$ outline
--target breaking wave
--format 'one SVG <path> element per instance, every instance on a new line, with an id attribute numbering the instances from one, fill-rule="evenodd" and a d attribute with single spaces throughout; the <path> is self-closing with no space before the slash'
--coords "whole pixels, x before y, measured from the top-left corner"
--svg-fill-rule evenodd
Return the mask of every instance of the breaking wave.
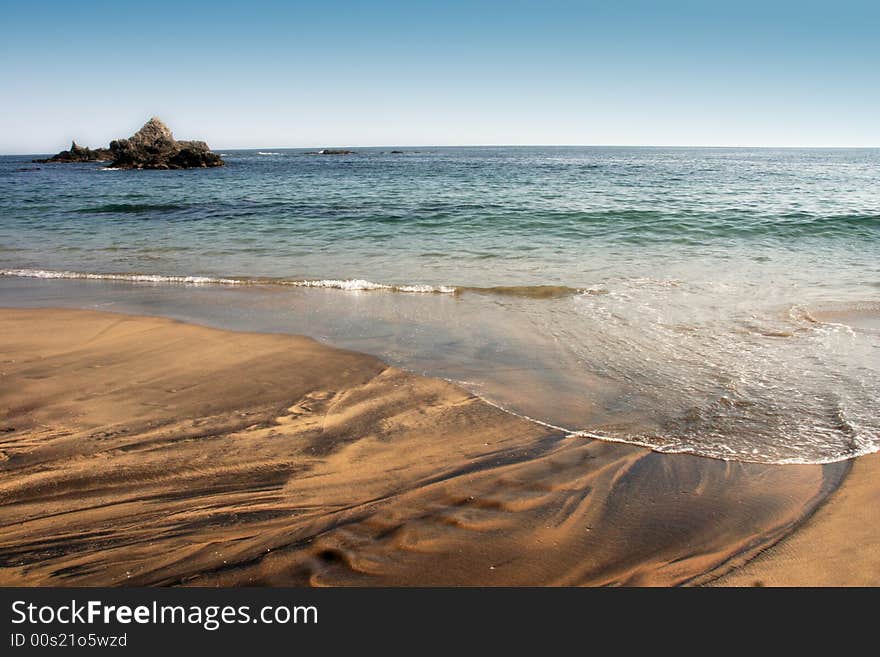
<path id="1" fill-rule="evenodd" d="M 292 287 L 335 289 L 349 291 L 380 291 L 429 294 L 453 294 L 458 292 L 457 288 L 443 285 L 437 286 L 421 284 L 385 284 L 362 279 L 342 279 L 296 280 L 242 277 L 238 278 L 189 275 L 170 275 L 131 273 L 98 273 L 33 269 L 4 269 L 0 271 L 1 276 L 24 278 L 111 281 L 119 281 L 137 283 L 198 285 L 278 285 Z"/>
<path id="2" fill-rule="evenodd" d="M 194 275 L 175 275 L 132 273 L 112 273 L 65 271 L 21 268 L 0 270 L 1 276 L 18 278 L 117 281 L 133 283 L 242 286 L 249 285 L 273 285 L 290 287 L 331 289 L 358 292 L 379 291 L 418 294 L 448 294 L 453 295 L 467 293 L 504 296 L 532 299 L 554 299 L 582 294 L 593 295 L 607 294 L 607 290 L 599 287 L 581 288 L 553 285 L 511 286 L 496 286 L 484 287 L 420 284 L 422 283 L 404 284 L 382 283 L 364 279 L 296 279 L 245 277 L 218 277 Z"/>

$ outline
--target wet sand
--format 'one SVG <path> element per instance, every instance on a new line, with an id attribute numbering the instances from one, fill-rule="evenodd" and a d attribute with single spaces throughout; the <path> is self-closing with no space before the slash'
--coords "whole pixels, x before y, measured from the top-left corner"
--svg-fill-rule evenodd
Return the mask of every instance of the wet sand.
<path id="1" fill-rule="evenodd" d="M 836 504 L 862 504 L 874 491 L 862 459 L 827 505 L 820 505 L 845 477 L 850 465 L 786 466 L 734 463 L 681 455 L 662 455 L 634 446 L 571 437 L 499 410 L 454 385 L 389 367 L 373 357 L 326 347 L 307 338 L 222 331 L 161 319 L 72 310 L 11 310 L 0 313 L 0 585 L 666 585 L 723 582 L 747 584 L 757 575 L 735 580 L 783 549 L 830 513 L 833 530 Z M 877 551 L 867 535 L 860 553 L 869 561 Z"/>
<path id="2" fill-rule="evenodd" d="M 744 566 L 717 580 L 712 584 L 726 586 L 880 586 L 880 454 L 875 453 L 853 460 L 851 471 L 842 485 L 801 528 Z"/>

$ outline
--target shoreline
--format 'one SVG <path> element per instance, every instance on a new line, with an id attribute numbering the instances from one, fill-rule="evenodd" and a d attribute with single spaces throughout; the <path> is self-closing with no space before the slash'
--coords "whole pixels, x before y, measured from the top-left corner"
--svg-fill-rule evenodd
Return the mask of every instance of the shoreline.
<path id="1" fill-rule="evenodd" d="M 373 357 L 324 346 L 306 337 L 224 331 L 165 319 L 77 310 L 0 309 L 3 352 L 0 404 L 4 412 L 0 467 L 6 474 L 0 488 L 0 585 L 403 585 L 678 584 L 733 581 L 817 522 L 847 489 L 849 464 L 776 466 L 716 460 L 570 436 L 510 414 L 445 381 L 423 377 L 388 366 Z"/>

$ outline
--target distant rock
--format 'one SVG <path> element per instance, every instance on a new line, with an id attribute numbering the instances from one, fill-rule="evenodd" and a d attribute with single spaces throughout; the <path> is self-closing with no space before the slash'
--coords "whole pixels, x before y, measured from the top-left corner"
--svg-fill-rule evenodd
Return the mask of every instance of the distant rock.
<path id="1" fill-rule="evenodd" d="M 322 149 L 317 152 L 317 154 L 322 155 L 344 155 L 351 154 L 354 152 L 350 150 L 340 149 Z"/>
<path id="2" fill-rule="evenodd" d="M 405 152 L 401 150 L 391 150 L 390 153 L 393 154 L 402 154 Z"/>
<path id="3" fill-rule="evenodd" d="M 200 168 L 222 166 L 226 164 L 219 155 L 211 151 L 204 141 L 177 141 L 166 125 L 160 119 L 153 117 L 141 129 L 130 138 L 111 141 L 109 150 L 112 156 L 111 167 L 129 169 L 167 169 Z"/>
<path id="4" fill-rule="evenodd" d="M 80 146 L 73 141 L 69 150 L 62 151 L 52 157 L 45 159 L 36 159 L 32 162 L 39 163 L 60 163 L 91 162 L 110 161 L 112 157 L 109 149 L 103 149 L 101 148 L 93 150 L 87 147 Z"/>
<path id="5" fill-rule="evenodd" d="M 72 143 L 70 150 L 61 152 L 51 158 L 34 160 L 39 163 L 60 163 L 109 161 L 112 168 L 133 169 L 168 169 L 201 168 L 223 166 L 225 163 L 219 155 L 211 151 L 204 141 L 177 141 L 166 125 L 160 119 L 153 117 L 139 131 L 129 138 L 112 141 L 108 149 L 100 148 L 95 150 Z"/>

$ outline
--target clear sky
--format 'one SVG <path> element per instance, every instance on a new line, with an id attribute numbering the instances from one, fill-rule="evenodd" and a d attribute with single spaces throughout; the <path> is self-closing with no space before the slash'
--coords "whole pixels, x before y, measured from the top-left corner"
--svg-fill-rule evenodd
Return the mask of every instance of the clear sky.
<path id="1" fill-rule="evenodd" d="M 131 133 L 153 114 L 165 120 L 179 138 L 203 138 L 215 149 L 239 147 L 500 144 L 742 145 L 767 146 L 880 146 L 880 1 L 635 1 L 408 1 L 338 2 L 334 0 L 203 2 L 52 1 L 20 2 L 0 0 L 0 153 L 56 152 L 74 139 L 93 147 Z"/>

